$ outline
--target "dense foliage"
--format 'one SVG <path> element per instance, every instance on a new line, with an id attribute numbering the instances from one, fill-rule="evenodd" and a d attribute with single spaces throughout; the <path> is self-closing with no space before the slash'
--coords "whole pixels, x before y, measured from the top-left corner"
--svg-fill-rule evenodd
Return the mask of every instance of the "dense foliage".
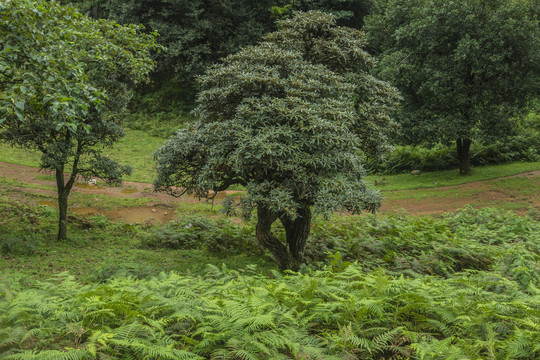
<path id="1" fill-rule="evenodd" d="M 540 107 L 537 102 L 533 102 L 527 115 L 513 120 L 514 124 L 512 132 L 505 137 L 489 137 L 480 142 L 471 143 L 470 151 L 470 165 L 480 166 L 515 162 L 520 161 L 532 162 L 540 160 Z M 409 172 L 413 170 L 430 171 L 438 171 L 448 169 L 453 169 L 458 161 L 455 146 L 446 146 L 439 143 L 428 148 L 421 145 L 414 145 L 394 146 L 392 151 L 385 155 L 383 161 L 368 159 L 366 166 L 371 172 L 390 174 L 404 172 Z"/>
<path id="2" fill-rule="evenodd" d="M 372 16 L 366 18 L 366 30 L 369 35 L 370 47 L 380 55 L 380 72 L 383 77 L 392 81 L 401 91 L 405 97 L 403 115 L 400 119 L 403 138 L 407 143 L 431 143 L 441 141 L 456 141 L 461 173 L 469 173 L 469 149 L 472 140 L 487 135 L 499 137 L 507 135 L 511 124 L 509 120 L 516 110 L 522 108 L 531 97 L 537 96 L 540 82 L 539 75 L 540 40 L 539 9 L 536 1 L 495 0 L 491 1 L 401 0 L 377 0 Z"/>
<path id="3" fill-rule="evenodd" d="M 363 16 L 367 14 L 371 0 L 297 0 L 293 1 L 277 0 L 252 1 L 248 0 L 221 1 L 217 0 L 206 1 L 198 0 L 131 0 L 127 1 L 95 0 L 65 0 L 64 3 L 72 3 L 80 8 L 82 12 L 94 17 L 111 19 L 123 24 L 142 24 L 150 31 L 157 31 L 160 35 L 159 42 L 169 49 L 158 56 L 158 68 L 154 77 L 158 86 L 164 85 L 172 79 L 174 83 L 181 84 L 176 89 L 184 88 L 184 96 L 188 95 L 185 91 L 192 86 L 195 75 L 200 75 L 212 64 L 224 57 L 238 51 L 243 47 L 259 42 L 265 34 L 274 30 L 274 20 L 289 15 L 295 10 L 307 11 L 319 10 L 335 14 L 346 26 L 357 27 L 361 25 Z M 179 94 L 173 94 L 174 99 Z"/>
<path id="4" fill-rule="evenodd" d="M 316 228 L 318 240 L 334 251 L 338 249 L 356 263 L 348 262 L 335 253 L 329 257 L 324 269 L 297 274 L 271 273 L 270 277 L 255 274 L 253 268 L 234 271 L 212 267 L 201 277 L 180 276 L 172 273 L 142 280 L 119 278 L 100 284 L 81 285 L 66 275 L 22 289 L 15 277 L 3 277 L 0 282 L 0 356 L 4 359 L 90 359 L 94 358 L 215 359 L 392 359 L 397 357 L 416 359 L 532 359 L 540 356 L 539 335 L 540 308 L 538 303 L 540 254 L 538 221 L 490 209 L 480 210 L 467 209 L 439 220 L 391 217 L 382 219 L 342 217 Z"/>
<path id="5" fill-rule="evenodd" d="M 385 156 L 384 161 L 368 160 L 365 167 L 373 172 L 386 174 L 407 173 L 416 170 L 432 172 L 449 169 L 454 169 L 457 162 L 456 150 L 455 146 L 445 146 L 440 143 L 430 148 L 408 145 L 395 147 L 389 154 Z M 474 166 L 508 163 L 519 161 L 540 161 L 540 133 L 531 131 L 532 133 L 507 137 L 486 144 L 472 143 L 470 151 L 470 163 Z"/>
<path id="6" fill-rule="evenodd" d="M 161 227 L 154 229 L 147 234 L 141 242 L 141 246 L 147 248 L 192 249 L 199 249 L 223 255 L 233 252 L 249 251 L 253 252 L 260 253 L 254 234 L 253 224 L 234 224 L 230 221 L 225 219 L 216 219 L 198 216 L 192 216 L 184 216 Z"/>
<path id="7" fill-rule="evenodd" d="M 248 195 L 239 201 L 232 200 L 226 203 L 229 212 L 237 206 L 246 217 L 256 208 L 258 217 L 257 236 L 260 243 L 271 251 L 282 269 L 296 267 L 303 261 L 303 251 L 309 232 L 313 206 L 319 214 L 345 209 L 356 214 L 365 209 L 373 211 L 379 206 L 379 194 L 368 189 L 364 181 L 361 153 L 378 155 L 384 146 L 386 133 L 393 123 L 390 117 L 398 99 L 397 90 L 368 74 L 373 59 L 365 52 L 363 34 L 357 30 L 337 26 L 334 16 L 315 11 L 295 14 L 294 18 L 279 21 L 280 30 L 266 36 L 261 44 L 246 48 L 209 69 L 200 79 L 201 90 L 197 98 L 197 123 L 179 132 L 156 153 L 158 175 L 154 188 L 178 196 L 190 191 L 201 198 L 213 198 L 215 194 L 237 184 L 245 186 Z M 285 245 L 270 235 L 270 227 L 278 218 L 288 231 Z"/>
<path id="8" fill-rule="evenodd" d="M 363 269 L 374 270 L 383 267 L 394 275 L 405 274 L 415 277 L 425 274 L 450 277 L 457 272 L 467 270 L 496 272 L 512 280 L 524 290 L 531 284 L 538 284 L 540 280 L 540 247 L 539 241 L 540 224 L 536 221 L 509 213 L 491 209 L 475 210 L 467 208 L 455 215 L 447 215 L 440 219 L 425 217 L 393 216 L 381 219 L 374 217 L 336 217 L 319 223 L 312 229 L 311 239 L 306 248 L 307 264 L 302 269 L 318 269 L 327 265 L 329 261 L 342 267 L 360 259 Z M 189 216 L 152 231 L 143 239 L 142 245 L 146 247 L 180 249 L 202 249 L 212 252 L 231 253 L 237 251 L 248 251 L 256 254 L 260 251 L 253 235 L 253 224 L 233 224 L 228 221 Z M 275 226 L 273 230 L 277 237 L 284 240 L 286 235 L 283 228 Z"/>
<path id="9" fill-rule="evenodd" d="M 202 211 L 163 226 L 150 227 L 111 222 L 103 217 L 73 217 L 73 244 L 53 242 L 55 210 L 46 206 L 32 206 L 0 196 L 0 358 L 73 359 L 81 358 L 142 359 L 204 358 L 379 359 L 391 359 L 393 355 L 414 359 L 470 358 L 475 359 L 533 359 L 538 357 L 538 297 L 540 266 L 540 224 L 537 212 L 525 217 L 493 209 L 465 209 L 456 214 L 438 218 L 398 216 L 332 216 L 313 225 L 312 238 L 306 249 L 308 263 L 299 275 L 272 272 L 268 254 L 262 256 L 253 232 L 254 222 L 237 223 Z M 202 263 L 224 263 L 237 271 L 211 269 L 201 274 Z M 79 281 L 53 275 L 68 267 Z M 283 241 L 286 235 L 283 227 L 274 224 L 272 232 Z M 174 269 L 187 275 L 163 274 L 158 276 L 160 269 Z M 246 266 L 246 258 L 260 267 Z M 0 187 L 0 195 L 5 197 L 5 187 Z M 238 257 L 238 253 L 259 255 Z"/>
<path id="10" fill-rule="evenodd" d="M 66 239 L 67 199 L 77 176 L 101 177 L 111 182 L 118 182 L 123 174 L 129 173 L 130 169 L 102 156 L 101 148 L 112 144 L 123 136 L 123 131 L 113 113 L 125 107 L 128 100 L 127 84 L 145 80 L 154 65 L 149 53 L 155 48 L 154 35 L 141 33 L 137 26 L 121 26 L 111 21 L 94 21 L 80 14 L 73 9 L 43 0 L 31 0 L 11 1 L 0 1 L 0 41 L 3 45 L 0 51 L 0 140 L 16 146 L 42 153 L 41 168 L 55 171 L 56 175 L 60 214 L 58 239 Z M 71 171 L 70 177 L 65 178 L 64 171 Z"/>

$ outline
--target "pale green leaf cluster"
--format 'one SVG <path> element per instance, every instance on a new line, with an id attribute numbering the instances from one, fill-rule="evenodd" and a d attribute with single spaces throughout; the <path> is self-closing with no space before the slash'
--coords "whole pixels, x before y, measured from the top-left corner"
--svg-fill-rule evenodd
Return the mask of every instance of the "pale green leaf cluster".
<path id="1" fill-rule="evenodd" d="M 391 116 L 399 96 L 394 88 L 370 75 L 368 71 L 373 61 L 364 48 L 364 36 L 360 31 L 336 26 L 336 17 L 321 12 L 313 11 L 306 13 L 296 13 L 294 18 L 279 21 L 279 31 L 267 35 L 264 42 L 247 48 L 224 59 L 222 63 L 212 67 L 199 78 L 200 87 L 195 112 L 199 118 L 196 124 L 179 132 L 156 153 L 158 173 L 156 188 L 175 194 L 190 192 L 205 198 L 236 184 L 244 185 L 248 191 L 248 200 L 239 204 L 244 210 L 254 204 L 262 205 L 277 213 L 286 213 L 294 217 L 300 206 L 315 206 L 315 211 L 323 213 L 343 209 L 357 213 L 365 209 L 375 211 L 381 196 L 366 187 L 362 164 L 363 154 L 375 154 L 381 151 L 388 128 L 392 128 Z"/>

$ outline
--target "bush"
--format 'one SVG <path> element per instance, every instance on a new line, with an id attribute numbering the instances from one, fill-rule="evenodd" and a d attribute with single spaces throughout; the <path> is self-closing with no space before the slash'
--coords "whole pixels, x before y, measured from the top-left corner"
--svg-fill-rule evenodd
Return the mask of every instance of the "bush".
<path id="1" fill-rule="evenodd" d="M 420 146 L 398 146 L 382 161 L 370 160 L 366 161 L 366 168 L 372 172 L 388 174 L 405 173 L 413 170 L 430 171 L 437 171 L 456 168 L 458 163 L 455 146 L 444 146 L 439 144 L 431 148 L 427 148 Z M 483 144 L 473 142 L 470 153 L 471 159 L 471 164 L 476 166 L 506 163 L 518 161 L 540 161 L 540 132 L 532 130 L 528 135 L 517 135 L 497 140 L 491 143 Z"/>
<path id="2" fill-rule="evenodd" d="M 231 251 L 258 251 L 258 246 L 254 236 L 253 226 L 242 224 L 233 224 L 231 221 L 223 219 L 216 219 L 200 216 L 186 216 L 176 221 L 155 229 L 145 236 L 141 243 L 142 247 L 158 248 L 181 249 L 202 249 L 217 253 Z"/>
<path id="3" fill-rule="evenodd" d="M 383 267 L 393 274 L 407 274 L 414 277 L 425 274 L 434 275 L 450 278 L 455 274 L 466 270 L 483 271 L 495 271 L 499 275 L 514 280 L 524 289 L 540 280 L 540 222 L 529 218 L 523 218 L 513 213 L 492 209 L 477 210 L 467 207 L 456 214 L 449 214 L 442 218 L 395 216 L 379 219 L 372 217 L 337 218 L 330 221 L 319 223 L 314 227 L 306 252 L 307 261 L 320 267 L 325 265 L 331 259 L 326 255 L 338 253 L 342 260 L 348 262 L 359 261 L 366 270 L 373 270 Z"/>
<path id="4" fill-rule="evenodd" d="M 476 165 L 498 164 L 519 161 L 536 161 L 540 160 L 540 133 L 534 133 L 534 136 L 528 135 L 520 135 L 498 140 L 490 144 L 487 144 L 472 146 L 471 153 L 471 164 Z"/>
<path id="5" fill-rule="evenodd" d="M 41 241 L 37 234 L 33 233 L 29 234 L 19 233 L 7 233 L 9 234 L 0 235 L 0 254 L 6 255 L 10 254 L 17 255 L 29 255 L 34 253 L 38 251 L 42 245 Z"/>
<path id="6" fill-rule="evenodd" d="M 430 149 L 418 146 L 396 146 L 394 150 L 381 162 L 371 160 L 367 162 L 366 166 L 370 171 L 388 174 L 407 172 L 414 170 L 431 171 L 437 171 L 455 167 L 457 163 L 455 151 L 455 148 L 447 147 L 439 144 Z"/>
<path id="7" fill-rule="evenodd" d="M 104 262 L 96 268 L 91 278 L 92 281 L 97 282 L 104 282 L 110 279 L 121 277 L 126 278 L 128 277 L 138 279 L 150 278 L 151 276 L 155 276 L 159 274 L 161 270 L 154 266 L 144 263 L 124 263 L 126 262 L 120 264 L 114 261 L 109 260 Z"/>

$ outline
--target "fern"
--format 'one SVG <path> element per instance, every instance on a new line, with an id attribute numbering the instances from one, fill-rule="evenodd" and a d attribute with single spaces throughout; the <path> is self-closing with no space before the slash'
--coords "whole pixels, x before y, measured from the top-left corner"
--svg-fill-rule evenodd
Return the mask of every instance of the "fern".
<path id="1" fill-rule="evenodd" d="M 8 360 L 86 360 L 94 358 L 88 351 L 75 349 L 71 349 L 66 351 L 48 350 L 39 352 L 31 351 L 26 351 L 18 354 L 10 355 L 2 358 Z"/>
<path id="2" fill-rule="evenodd" d="M 201 277 L 162 273 L 149 279 L 117 278 L 101 284 L 82 285 L 66 274 L 25 289 L 12 279 L 0 279 L 0 359 L 205 359 L 360 359 L 364 360 L 415 359 L 532 359 L 540 358 L 540 317 L 538 273 L 540 246 L 535 242 L 539 224 L 488 210 L 465 209 L 458 214 L 438 219 L 411 219 L 399 217 L 377 220 L 372 218 L 339 220 L 317 233 L 332 237 L 341 254 L 318 270 L 307 270 L 303 273 L 274 273 L 272 277 L 245 274 L 214 265 Z M 367 259 L 362 265 L 347 257 L 353 255 Z"/>

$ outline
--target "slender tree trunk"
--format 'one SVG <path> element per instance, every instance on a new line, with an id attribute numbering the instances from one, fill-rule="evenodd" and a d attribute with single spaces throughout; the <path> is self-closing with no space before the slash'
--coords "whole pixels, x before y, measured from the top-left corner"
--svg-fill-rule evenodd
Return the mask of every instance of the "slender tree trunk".
<path id="1" fill-rule="evenodd" d="M 73 171 L 69 178 L 67 182 L 65 182 L 64 173 L 64 166 L 62 165 L 60 169 L 56 169 L 57 195 L 58 193 L 59 218 L 58 234 L 57 239 L 60 240 L 67 240 L 67 219 L 68 199 L 69 195 L 74 183 L 77 176 L 78 168 L 77 170 L 78 159 L 78 155 L 73 165 Z"/>
<path id="2" fill-rule="evenodd" d="M 280 217 L 280 220 L 285 228 L 287 241 L 289 249 L 291 261 L 290 268 L 293 270 L 298 270 L 304 259 L 304 252 L 307 240 L 309 236 L 312 215 L 310 207 L 306 206 L 299 209 L 297 217 L 292 221 L 289 217 L 285 215 Z"/>
<path id="3" fill-rule="evenodd" d="M 65 186 L 64 178 L 63 165 L 60 169 L 56 169 L 57 195 L 58 193 L 59 218 L 58 229 L 58 233 L 57 240 L 65 240 L 67 237 L 67 205 L 68 193 Z"/>
<path id="4" fill-rule="evenodd" d="M 459 163 L 460 175 L 466 175 L 470 174 L 470 147 L 472 140 L 465 138 L 461 138 L 456 141 L 457 147 L 457 154 Z"/>
<path id="5" fill-rule="evenodd" d="M 56 170 L 56 177 L 58 200 L 59 211 L 58 240 L 67 240 L 67 219 L 68 197 L 79 172 L 78 166 L 83 146 L 82 142 L 78 142 L 76 152 L 73 159 L 71 174 L 66 183 L 64 173 L 65 163 L 62 163 Z"/>
<path id="6" fill-rule="evenodd" d="M 270 233 L 271 226 L 277 219 L 277 214 L 262 205 L 258 205 L 257 208 L 258 220 L 256 228 L 256 236 L 259 243 L 271 252 L 278 265 L 281 270 L 289 269 L 291 264 L 291 260 L 289 252 L 286 246 L 282 243 L 274 236 Z"/>

